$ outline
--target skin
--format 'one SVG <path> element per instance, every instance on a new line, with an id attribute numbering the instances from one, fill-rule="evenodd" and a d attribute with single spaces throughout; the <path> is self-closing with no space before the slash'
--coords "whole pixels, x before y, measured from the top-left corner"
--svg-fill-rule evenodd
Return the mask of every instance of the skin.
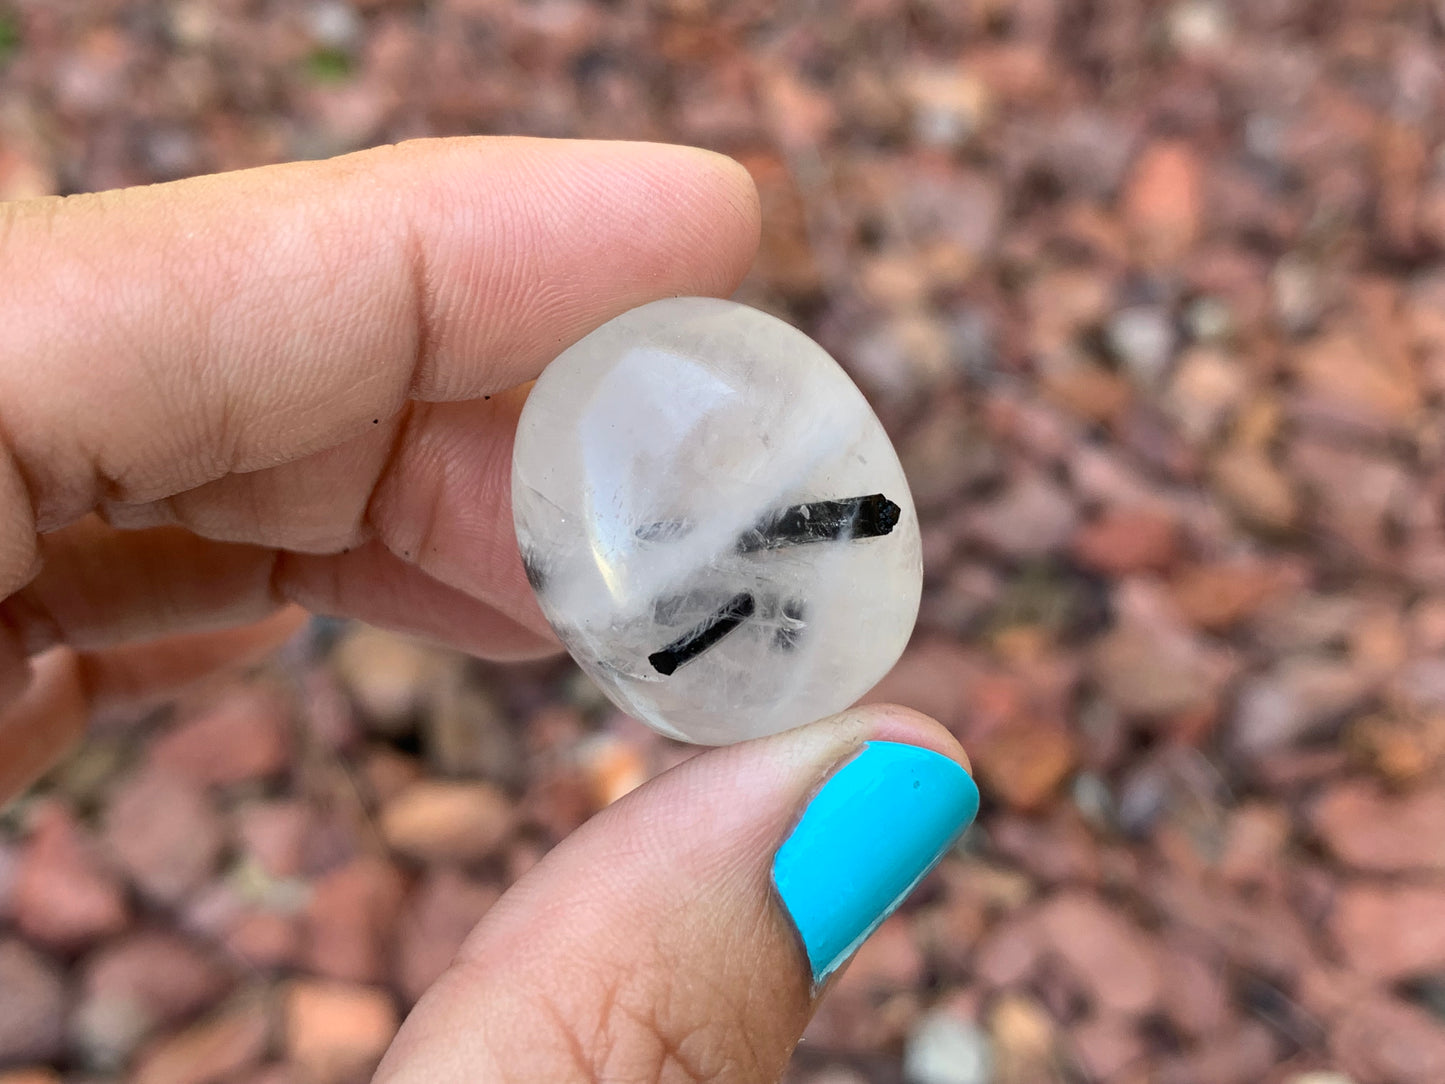
<path id="1" fill-rule="evenodd" d="M 555 354 L 607 319 L 660 296 L 731 293 L 754 255 L 760 226 L 756 190 L 739 165 L 709 152 L 657 145 L 502 139 L 427 140 L 343 157 L 124 191 L 0 206 L 0 772 L 0 802 L 15 795 L 79 738 L 95 713 L 165 694 L 218 669 L 258 657 L 293 633 L 308 611 L 351 616 L 501 660 L 537 657 L 557 647 L 526 584 L 510 523 L 509 452 L 528 383 Z M 924 745 L 966 763 L 955 741 L 933 721 L 899 708 L 872 708 L 697 757 L 608 808 L 521 879 L 480 925 L 454 966 L 413 1012 L 377 1075 L 380 1081 L 761 1081 L 778 1079 L 816 1001 L 801 948 L 768 885 L 772 855 L 825 775 L 871 737 Z"/>

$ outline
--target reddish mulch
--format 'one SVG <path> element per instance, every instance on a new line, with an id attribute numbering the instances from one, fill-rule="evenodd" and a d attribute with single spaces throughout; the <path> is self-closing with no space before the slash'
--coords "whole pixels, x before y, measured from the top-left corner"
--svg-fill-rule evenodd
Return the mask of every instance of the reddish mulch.
<path id="1" fill-rule="evenodd" d="M 762 256 L 740 296 L 793 320 L 827 345 L 867 390 L 899 444 L 924 516 L 927 588 L 917 640 L 882 690 L 941 717 L 974 753 L 986 809 L 963 847 L 868 945 L 821 1010 L 796 1061 L 796 1084 L 900 1082 L 906 1059 L 918 1084 L 1421 1082 L 1445 1081 L 1445 59 L 1441 5 L 1399 0 L 976 0 L 404 2 L 296 3 L 0 0 L 0 199 L 111 188 L 436 134 L 499 132 L 688 141 L 735 154 L 758 179 L 766 215 Z M 485 667 L 370 632 L 322 625 L 267 670 L 132 725 L 109 728 L 0 819 L 0 1082 L 362 1080 L 406 1009 L 505 885 L 604 802 L 681 754 L 610 710 L 567 666 Z"/>

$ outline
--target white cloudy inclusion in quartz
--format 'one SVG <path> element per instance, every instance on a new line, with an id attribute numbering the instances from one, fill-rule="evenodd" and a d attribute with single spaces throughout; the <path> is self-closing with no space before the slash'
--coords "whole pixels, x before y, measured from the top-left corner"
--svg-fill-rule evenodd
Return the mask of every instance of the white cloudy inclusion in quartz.
<path id="1" fill-rule="evenodd" d="M 790 728 L 841 710 L 865 693 L 894 664 L 914 628 L 921 591 L 921 547 L 916 512 L 896 452 L 865 398 L 829 354 L 800 331 L 753 308 L 717 299 L 677 298 L 647 304 L 610 321 L 562 353 L 539 378 L 522 413 L 513 459 L 512 498 L 518 543 L 541 607 L 572 656 L 620 708 L 672 737 L 705 744 L 725 744 Z"/>

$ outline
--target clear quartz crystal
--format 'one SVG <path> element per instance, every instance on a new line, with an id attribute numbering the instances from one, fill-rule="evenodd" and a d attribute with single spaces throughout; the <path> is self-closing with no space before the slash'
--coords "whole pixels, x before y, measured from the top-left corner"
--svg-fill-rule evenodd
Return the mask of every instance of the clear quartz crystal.
<path id="1" fill-rule="evenodd" d="M 573 657 L 619 707 L 669 736 L 720 745 L 780 731 L 840 711 L 866 692 L 895 663 L 914 627 L 921 593 L 921 547 L 916 512 L 896 452 L 863 395 L 827 353 L 800 331 L 756 309 L 717 299 L 677 298 L 647 304 L 610 321 L 562 353 L 539 378 L 523 410 L 514 452 L 512 498 L 518 542 L 541 607 Z"/>

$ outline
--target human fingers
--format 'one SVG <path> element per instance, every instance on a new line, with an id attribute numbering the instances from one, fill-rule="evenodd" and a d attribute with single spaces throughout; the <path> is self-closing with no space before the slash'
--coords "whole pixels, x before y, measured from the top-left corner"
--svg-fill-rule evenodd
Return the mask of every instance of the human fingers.
<path id="1" fill-rule="evenodd" d="M 61 201 L 40 201 L 0 208 L 0 264 L 7 282 L 0 305 L 0 529 L 0 596 L 7 595 L 36 571 L 36 537 L 99 507 L 145 507 L 233 476 L 272 470 L 352 443 L 327 492 L 327 542 L 365 539 L 372 497 L 399 452 L 380 432 L 407 441 L 409 403 L 479 398 L 529 379 L 553 355 L 592 327 L 631 306 L 669 293 L 726 293 L 741 275 L 756 243 L 758 209 L 751 183 L 736 164 L 705 152 L 656 145 L 493 139 L 421 141 L 340 158 Z M 316 495 L 302 485 L 286 512 Z"/>
<path id="2" fill-rule="evenodd" d="M 250 625 L 95 651 L 80 652 L 64 645 L 40 653 L 25 666 L 17 695 L 0 708 L 0 806 L 15 796 L 57 761 L 62 754 L 83 735 L 90 719 L 98 713 L 173 693 L 217 671 L 251 665 L 299 630 L 307 615 L 297 607 L 288 607 Z"/>
<path id="3" fill-rule="evenodd" d="M 957 743 L 937 724 L 905 709 L 871 707 L 766 739 L 706 752 L 627 796 L 572 835 L 506 894 L 472 935 L 453 966 L 413 1010 L 376 1077 L 377 1084 L 448 1084 L 479 1080 L 568 1084 L 596 1081 L 737 1084 L 778 1080 L 829 977 L 932 867 L 976 813 L 978 796 Z"/>
<path id="4" fill-rule="evenodd" d="M 41 571 L 28 585 L 0 603 L 0 628 L 10 632 L 14 662 L 58 645 L 93 651 L 183 634 L 216 631 L 258 621 L 284 604 L 296 603 L 315 613 L 349 616 L 441 642 L 480 656 L 506 661 L 534 658 L 556 650 L 556 641 L 469 594 L 440 583 L 375 540 L 338 555 L 309 555 L 208 540 L 176 527 L 121 531 L 92 516 L 41 538 Z"/>
<path id="5" fill-rule="evenodd" d="M 334 160 L 196 180 L 148 189 L 0 208 L 0 324 L 8 332 L 0 344 L 0 600 L 34 579 L 43 560 L 40 537 L 96 507 L 127 527 L 176 522 L 212 539 L 251 543 L 273 552 L 239 560 L 243 575 L 172 583 L 161 599 L 137 597 L 130 567 L 108 543 L 75 557 L 91 571 L 88 597 L 51 576 L 45 598 L 97 641 L 112 642 L 140 623 L 150 636 L 256 614 L 289 598 L 472 647 L 480 640 L 506 648 L 492 654 L 535 654 L 551 642 L 524 580 L 509 527 L 507 459 L 522 392 L 503 393 L 592 326 L 635 304 L 670 293 L 726 293 L 743 273 L 757 239 L 757 197 L 741 167 L 703 151 L 647 145 L 468 139 L 419 142 Z M 16 603 L 0 614 L 0 703 L 23 684 L 27 643 L 56 641 L 46 608 Z M 133 604 L 113 626 L 83 609 L 89 599 L 116 599 L 128 590 Z"/>
<path id="6" fill-rule="evenodd" d="M 56 760 L 84 730 L 86 714 L 163 696 L 214 671 L 251 662 L 299 626 L 305 611 L 353 616 L 499 660 L 532 659 L 555 651 L 555 642 L 491 606 L 434 580 L 375 541 L 335 557 L 299 555 L 201 539 L 177 527 L 123 532 L 89 517 L 43 538 L 41 572 L 29 585 L 0 603 L 0 767 L 0 805 Z"/>
<path id="7" fill-rule="evenodd" d="M 533 633 L 555 643 L 527 582 L 513 531 L 510 508 L 511 450 L 527 387 L 523 385 L 478 401 L 409 405 L 380 445 L 367 437 L 269 470 L 231 475 L 163 501 L 139 505 L 107 505 L 107 520 L 128 530 L 176 524 L 203 538 L 261 547 L 271 553 L 288 555 L 276 572 L 277 592 L 319 593 L 368 601 L 368 621 L 441 639 L 475 652 L 476 646 L 455 638 L 455 622 L 431 628 L 415 628 L 418 618 L 444 617 L 448 611 L 432 611 L 413 606 L 390 607 L 354 577 L 374 563 L 352 555 L 377 546 L 407 567 L 507 616 Z M 324 611 L 362 617 L 361 612 L 335 608 Z M 119 574 L 122 562 L 102 562 Z"/>

